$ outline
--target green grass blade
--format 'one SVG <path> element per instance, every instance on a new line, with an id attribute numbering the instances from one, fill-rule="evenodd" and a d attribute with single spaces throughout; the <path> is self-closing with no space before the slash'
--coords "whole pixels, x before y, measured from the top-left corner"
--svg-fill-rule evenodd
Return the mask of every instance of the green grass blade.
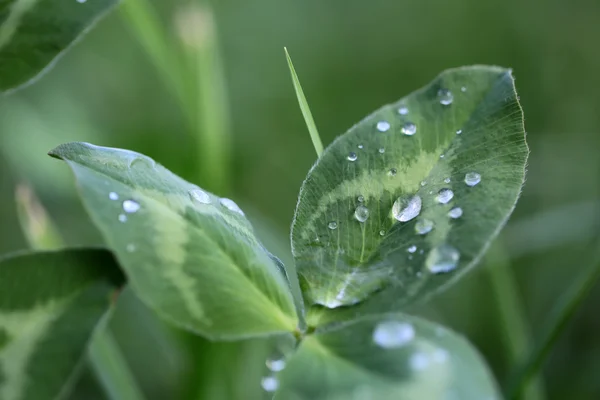
<path id="1" fill-rule="evenodd" d="M 517 399 L 521 394 L 528 383 L 543 364 L 554 345 L 562 333 L 574 316 L 576 311 L 587 297 L 599 279 L 600 277 L 600 243 L 595 243 L 594 255 L 578 277 L 560 299 L 553 309 L 547 322 L 542 330 L 542 334 L 535 347 L 524 364 L 516 369 L 508 386 L 506 399 Z"/>
<path id="2" fill-rule="evenodd" d="M 294 87 L 303 116 L 311 137 L 313 144 L 318 156 L 320 157 L 323 151 L 323 146 L 317 129 L 309 107 L 291 59 L 286 47 L 284 48 Z"/>
<path id="3" fill-rule="evenodd" d="M 63 246 L 63 240 L 48 214 L 31 187 L 25 184 L 21 184 L 17 186 L 15 193 L 15 198 L 17 209 L 18 218 L 23 232 L 31 249 L 39 250 L 49 250 L 59 248 Z"/>
<path id="4" fill-rule="evenodd" d="M 97 374 L 102 385 L 110 399 L 117 400 L 143 400 L 144 397 L 127 365 L 126 361 L 123 357 L 119 348 L 111 333 L 107 328 L 102 331 L 97 333 L 91 343 L 89 352 L 93 367 Z"/>
<path id="5" fill-rule="evenodd" d="M 487 256 L 488 271 L 492 288 L 497 302 L 500 326 L 504 331 L 504 335 L 511 365 L 519 365 L 523 360 L 523 356 L 529 353 L 532 347 L 531 331 L 523 311 L 524 309 L 511 267 L 509 257 L 502 244 L 496 241 L 489 250 Z M 523 390 L 526 400 L 541 400 L 545 398 L 543 380 L 537 375 Z"/>

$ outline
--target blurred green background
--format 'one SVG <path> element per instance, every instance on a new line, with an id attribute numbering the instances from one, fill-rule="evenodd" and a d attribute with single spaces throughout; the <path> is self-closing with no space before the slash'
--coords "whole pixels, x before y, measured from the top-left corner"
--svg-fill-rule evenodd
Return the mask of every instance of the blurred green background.
<path id="1" fill-rule="evenodd" d="M 591 258 L 590 246 L 600 227 L 600 47 L 600 2 L 596 0 L 453 0 L 217 0 L 212 5 L 214 21 L 199 1 L 155 0 L 150 3 L 165 34 L 166 62 L 161 65 L 152 56 L 153 38 L 146 35 L 144 44 L 122 6 L 102 21 L 35 84 L 0 101 L 0 253 L 26 248 L 25 238 L 20 234 L 14 203 L 14 185 L 26 181 L 33 186 L 70 246 L 101 245 L 102 240 L 83 210 L 67 167 L 45 155 L 48 150 L 65 141 L 88 141 L 99 145 L 127 148 L 147 154 L 176 173 L 220 195 L 232 197 L 246 211 L 268 248 L 289 263 L 289 230 L 300 185 L 316 157 L 292 87 L 282 47 L 288 46 L 325 146 L 373 110 L 426 84 L 443 69 L 467 64 L 494 64 L 513 68 L 526 119 L 527 137 L 531 151 L 527 181 L 520 201 L 500 240 L 510 259 L 525 314 L 535 339 L 555 302 Z M 121 297 L 111 328 L 131 370 L 147 399 L 260 399 L 260 378 L 264 371 L 265 341 L 213 344 L 163 325 L 128 292 Z M 485 264 L 439 297 L 411 311 L 441 322 L 466 335 L 482 352 L 501 383 L 506 380 L 511 367 L 509 326 L 500 315 L 491 275 Z M 543 368 L 547 399 L 600 399 L 600 290 L 598 286 L 578 311 Z M 90 367 L 77 385 L 73 399 L 107 399 Z M 218 51 L 204 46 L 216 39 Z M 189 34 L 201 41 L 189 43 Z M 182 82 L 178 93 L 174 81 Z"/>

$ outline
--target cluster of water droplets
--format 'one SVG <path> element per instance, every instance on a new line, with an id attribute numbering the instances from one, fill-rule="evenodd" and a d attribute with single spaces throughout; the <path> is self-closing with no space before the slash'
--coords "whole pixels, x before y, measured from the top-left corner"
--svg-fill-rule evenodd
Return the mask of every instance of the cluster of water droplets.
<path id="1" fill-rule="evenodd" d="M 284 356 L 277 352 L 277 355 L 268 358 L 265 363 L 269 371 L 270 371 L 268 375 L 264 376 L 261 380 L 261 385 L 264 391 L 270 393 L 274 392 L 278 389 L 279 385 L 279 381 L 277 377 L 276 378 L 276 373 L 283 371 L 286 366 L 286 362 Z"/>
<path id="2" fill-rule="evenodd" d="M 119 222 L 123 223 L 127 222 L 128 218 L 127 214 L 133 214 L 137 212 L 141 209 L 140 203 L 132 199 L 126 199 L 121 203 L 121 207 L 123 212 L 119 214 L 117 218 Z M 120 197 L 117 192 L 111 191 L 108 195 L 109 199 L 113 201 L 119 201 Z M 136 251 L 136 247 L 134 244 L 131 243 L 126 245 L 126 251 L 131 253 Z"/>

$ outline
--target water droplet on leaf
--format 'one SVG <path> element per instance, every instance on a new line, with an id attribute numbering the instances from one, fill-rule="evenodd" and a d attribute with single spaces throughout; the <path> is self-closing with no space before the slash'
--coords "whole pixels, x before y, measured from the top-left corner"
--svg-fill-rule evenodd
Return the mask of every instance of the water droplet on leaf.
<path id="1" fill-rule="evenodd" d="M 380 236 L 385 236 L 386 233 L 385 230 L 380 230 L 379 232 Z"/>
<path id="2" fill-rule="evenodd" d="M 278 372 L 283 370 L 285 368 L 286 364 L 285 359 L 283 358 L 276 358 L 272 359 L 268 359 L 266 362 L 266 365 L 268 369 L 274 372 Z"/>
<path id="3" fill-rule="evenodd" d="M 411 136 L 415 134 L 417 130 L 417 126 L 413 123 L 411 122 L 406 122 L 403 126 L 402 125 L 401 132 L 406 135 Z"/>
<path id="4" fill-rule="evenodd" d="M 122 204 L 122 206 L 123 210 L 127 213 L 133 213 L 137 212 L 140 208 L 141 207 L 139 203 L 133 200 L 125 200 Z"/>
<path id="5" fill-rule="evenodd" d="M 430 220 L 424 218 L 419 220 L 418 220 L 415 225 L 415 230 L 417 234 L 423 235 L 428 233 L 433 229 L 434 225 L 434 223 Z"/>
<path id="6" fill-rule="evenodd" d="M 436 197 L 436 201 L 442 204 L 447 204 L 454 196 L 454 192 L 450 189 L 446 188 L 442 188 L 438 193 Z"/>
<path id="7" fill-rule="evenodd" d="M 388 171 L 388 175 L 391 176 L 395 176 L 397 174 L 397 170 L 396 168 L 392 168 Z"/>
<path id="8" fill-rule="evenodd" d="M 460 129 L 456 131 L 456 134 L 459 135 L 462 133 L 462 130 Z"/>
<path id="9" fill-rule="evenodd" d="M 451 91 L 447 89 L 440 89 L 438 92 L 438 96 L 440 104 L 444 105 L 448 105 L 452 104 L 453 100 L 453 95 Z"/>
<path id="10" fill-rule="evenodd" d="M 362 205 L 359 205 L 355 210 L 354 216 L 360 223 L 364 222 L 368 219 L 369 215 L 369 211 L 368 208 Z"/>
<path id="11" fill-rule="evenodd" d="M 109 199 L 112 200 L 118 200 L 119 198 L 118 194 L 115 192 L 110 192 L 109 195 Z"/>
<path id="12" fill-rule="evenodd" d="M 360 195 L 357 197 L 357 201 L 361 203 L 364 202 L 364 196 Z"/>
<path id="13" fill-rule="evenodd" d="M 359 148 L 357 149 L 362 149 L 365 147 L 361 144 L 360 143 L 357 147 Z"/>
<path id="14" fill-rule="evenodd" d="M 276 377 L 271 376 L 267 376 L 267 377 L 262 378 L 261 383 L 262 388 L 267 392 L 273 392 L 277 390 L 279 386 L 279 382 Z"/>
<path id="15" fill-rule="evenodd" d="M 409 253 L 413 253 L 417 250 L 417 246 L 416 245 L 413 245 L 409 246 L 407 250 Z"/>
<path id="16" fill-rule="evenodd" d="M 414 329 L 412 324 L 395 321 L 385 321 L 387 322 L 382 322 L 377 325 L 373 333 L 373 341 L 379 346 L 386 349 L 397 348 L 405 345 L 412 341 L 415 335 Z"/>
<path id="17" fill-rule="evenodd" d="M 127 216 L 124 214 L 119 214 L 118 219 L 120 222 L 125 223 L 127 220 Z"/>
<path id="18" fill-rule="evenodd" d="M 211 202 L 210 196 L 204 191 L 200 189 L 194 189 L 189 191 L 189 195 L 193 202 L 194 201 L 203 204 L 210 204 Z"/>
<path id="19" fill-rule="evenodd" d="M 463 215 L 463 211 L 462 208 L 458 207 L 454 207 L 448 212 L 448 216 L 451 218 L 455 219 L 459 218 Z"/>
<path id="20" fill-rule="evenodd" d="M 398 113 L 401 115 L 407 115 L 409 112 L 408 108 L 406 106 L 402 106 L 398 109 Z"/>
<path id="21" fill-rule="evenodd" d="M 385 153 L 385 148 L 379 148 L 378 152 L 381 154 Z"/>
<path id="22" fill-rule="evenodd" d="M 425 181 L 421 181 L 420 184 L 421 187 L 423 187 L 427 185 L 427 182 Z"/>
<path id="23" fill-rule="evenodd" d="M 461 88 L 461 92 L 463 92 L 463 93 L 467 91 L 467 87 L 463 86 Z"/>
<path id="24" fill-rule="evenodd" d="M 226 198 L 222 198 L 219 200 L 221 204 L 222 205 L 231 211 L 239 214 L 243 216 L 245 215 L 243 211 L 241 209 L 233 200 Z"/>
<path id="25" fill-rule="evenodd" d="M 354 152 L 350 152 L 347 157 L 348 160 L 353 162 L 354 161 L 358 160 L 356 159 L 358 158 L 356 153 Z"/>
<path id="26" fill-rule="evenodd" d="M 406 197 L 404 198 L 400 197 L 393 203 L 392 213 L 395 219 L 401 222 L 405 222 L 409 221 L 418 216 L 421 210 L 422 205 L 422 201 L 420 196 L 416 195 L 410 198 Z"/>
<path id="27" fill-rule="evenodd" d="M 431 250 L 427 257 L 425 262 L 426 266 L 431 272 L 436 274 L 449 272 L 453 270 L 457 267 L 460 258 L 460 254 L 458 250 L 450 245 L 446 244 L 442 244 Z"/>
<path id="28" fill-rule="evenodd" d="M 445 184 L 446 183 L 450 183 L 451 181 L 452 180 L 448 177 L 444 179 Z"/>
<path id="29" fill-rule="evenodd" d="M 481 175 L 478 173 L 474 172 L 470 172 L 465 175 L 465 182 L 468 186 L 472 187 L 478 184 L 481 180 Z"/>
<path id="30" fill-rule="evenodd" d="M 389 130 L 390 129 L 390 125 L 389 122 L 385 121 L 379 121 L 376 126 L 378 131 L 383 132 L 385 132 Z"/>
<path id="31" fill-rule="evenodd" d="M 332 221 L 328 223 L 328 228 L 332 230 L 338 229 L 337 228 L 338 225 L 336 221 Z"/>

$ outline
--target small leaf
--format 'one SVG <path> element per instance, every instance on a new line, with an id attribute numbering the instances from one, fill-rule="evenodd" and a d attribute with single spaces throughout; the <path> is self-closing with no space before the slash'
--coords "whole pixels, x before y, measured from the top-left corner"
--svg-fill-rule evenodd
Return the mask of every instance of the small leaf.
<path id="1" fill-rule="evenodd" d="M 61 55 L 74 41 L 112 7 L 116 4 L 119 0 L 57 0 L 53 1 L 39 0 L 14 0 L 1 2 L 0 9 L 4 21 L 0 23 L 0 93 L 17 87 L 29 82 L 45 69 L 49 67 L 54 59 Z"/>
<path id="2" fill-rule="evenodd" d="M 289 360 L 285 369 L 275 377 L 280 385 L 274 399 L 313 400 L 375 399 L 381 400 L 466 399 L 491 399 L 500 398 L 495 381 L 478 353 L 465 339 L 442 327 L 415 317 L 399 314 L 391 314 L 375 317 L 364 317 L 348 323 L 338 324 L 317 331 L 302 342 L 298 351 Z"/>
<path id="3" fill-rule="evenodd" d="M 178 177 L 146 156 L 130 151 L 100 147 L 82 143 L 71 143 L 60 146 L 51 152 L 52 156 L 65 160 L 73 170 L 80 187 L 85 206 L 128 275 L 131 286 L 143 301 L 165 318 L 180 326 L 213 339 L 228 339 L 294 331 L 298 321 L 288 283 L 276 264 L 254 235 L 251 225 L 237 205 L 229 199 L 221 199 Z"/>
<path id="4" fill-rule="evenodd" d="M 333 308 L 364 303 L 347 311 L 355 315 L 394 310 L 417 300 L 421 300 L 458 278 L 478 261 L 490 241 L 504 224 L 514 207 L 523 183 L 528 150 L 525 142 L 522 111 L 518 102 L 511 72 L 502 68 L 477 66 L 450 70 L 443 73 L 427 86 L 393 104 L 385 106 L 360 122 L 329 146 L 311 170 L 301 189 L 292 232 L 293 251 L 308 303 Z"/>
<path id="5" fill-rule="evenodd" d="M 65 250 L 58 252 L 28 253 L 0 259 L 0 400 L 37 400 L 54 399 L 66 391 L 69 381 L 83 357 L 94 329 L 109 307 L 111 294 L 124 280 L 111 253 L 101 250 Z"/>

